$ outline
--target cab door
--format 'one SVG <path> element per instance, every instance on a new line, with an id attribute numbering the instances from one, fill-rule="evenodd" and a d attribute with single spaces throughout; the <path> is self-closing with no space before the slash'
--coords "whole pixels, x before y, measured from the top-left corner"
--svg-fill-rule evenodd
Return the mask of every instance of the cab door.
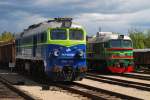
<path id="1" fill-rule="evenodd" d="M 33 57 L 36 57 L 37 43 L 37 36 L 35 34 L 33 37 Z"/>

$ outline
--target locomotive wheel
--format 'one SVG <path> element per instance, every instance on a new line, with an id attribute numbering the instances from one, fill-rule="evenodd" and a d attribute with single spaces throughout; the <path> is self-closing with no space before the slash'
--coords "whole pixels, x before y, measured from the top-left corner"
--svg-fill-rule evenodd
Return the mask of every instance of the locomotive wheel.
<path id="1" fill-rule="evenodd" d="M 44 64 L 41 62 L 39 62 L 38 67 L 38 71 L 40 76 L 38 77 L 43 78 L 45 76 L 44 69 Z"/>
<path id="2" fill-rule="evenodd" d="M 148 69 L 150 69 L 150 65 L 148 65 Z"/>
<path id="3" fill-rule="evenodd" d="M 16 60 L 16 66 L 15 64 L 16 68 L 15 66 L 15 71 L 19 71 L 17 72 L 21 71 L 19 69 L 19 62 L 20 61 Z"/>
<path id="4" fill-rule="evenodd" d="M 36 67 L 36 63 L 34 62 L 32 62 L 31 65 L 32 66 L 31 69 L 32 76 L 35 77 L 38 75 L 37 72 Z"/>
<path id="5" fill-rule="evenodd" d="M 31 71 L 32 69 L 31 73 L 32 71 L 32 76 L 36 79 L 38 79 L 38 74 L 39 76 L 37 66 L 36 62 L 32 62 L 32 66 Z"/>
<path id="6" fill-rule="evenodd" d="M 19 63 L 21 74 L 25 74 L 25 70 L 24 61 L 20 60 L 20 65 Z"/>
<path id="7" fill-rule="evenodd" d="M 29 62 L 25 62 L 24 64 L 25 72 L 28 74 L 26 75 L 30 75 L 30 71 L 31 67 L 30 69 L 31 66 Z"/>
<path id="8" fill-rule="evenodd" d="M 34 70 L 33 74 L 34 72 L 34 77 L 39 81 L 43 83 L 43 82 L 46 83 L 44 82 L 48 79 L 47 78 L 44 71 L 44 63 L 43 65 L 42 61 L 37 61 L 39 62 L 34 62 L 33 65 L 33 72 Z"/>

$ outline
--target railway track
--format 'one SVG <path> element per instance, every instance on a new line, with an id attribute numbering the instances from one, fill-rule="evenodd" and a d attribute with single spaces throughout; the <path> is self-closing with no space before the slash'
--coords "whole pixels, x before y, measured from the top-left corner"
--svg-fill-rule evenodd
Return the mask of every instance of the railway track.
<path id="1" fill-rule="evenodd" d="M 135 73 L 148 74 L 150 74 L 150 69 L 146 68 L 141 68 L 140 71 L 135 71 Z"/>
<path id="2" fill-rule="evenodd" d="M 70 84 L 57 84 L 59 83 L 49 84 L 50 85 L 51 85 L 59 87 L 69 91 L 73 93 L 79 94 L 89 98 L 93 100 L 118 100 L 122 99 L 133 100 L 141 100 L 141 99 L 134 97 L 118 93 L 102 89 L 87 85 L 76 83 L 74 82 Z M 24 98 L 23 96 L 24 99 L 30 100 L 34 100 L 34 98 L 30 98 L 30 95 L 28 98 L 28 94 L 26 97 L 26 94 Z M 22 92 L 20 93 L 22 94 Z M 22 97 L 22 95 L 20 96 Z"/>
<path id="3" fill-rule="evenodd" d="M 126 74 L 137 75 L 143 76 L 150 77 L 150 74 L 141 73 L 143 74 L 139 73 L 133 72 L 132 73 L 128 73 Z"/>
<path id="4" fill-rule="evenodd" d="M 30 95 L 25 93 L 16 87 L 14 86 L 6 80 L 0 77 L 0 100 L 37 100 L 31 96 Z"/>
<path id="5" fill-rule="evenodd" d="M 139 71 L 135 71 L 135 73 L 146 74 L 150 74 L 150 70 L 143 70 Z"/>
<path id="6" fill-rule="evenodd" d="M 134 73 L 146 74 L 150 74 L 150 72 L 148 71 L 137 71 Z"/>
<path id="7" fill-rule="evenodd" d="M 137 79 L 146 80 L 150 81 L 150 77 L 148 76 L 143 76 L 130 74 L 118 74 L 118 76 L 121 76 L 129 78 L 133 78 Z"/>
<path id="8" fill-rule="evenodd" d="M 149 91 L 150 91 L 150 87 L 149 89 L 150 85 L 150 84 L 141 83 L 137 82 L 130 81 L 119 79 L 111 78 L 103 76 L 96 75 L 94 74 L 90 74 L 88 73 L 86 78 L 92 80 L 101 82 L 105 83 L 109 83 L 110 84 L 122 86 L 127 87 L 135 88 L 140 90 Z"/>
<path id="9" fill-rule="evenodd" d="M 84 96 L 90 98 L 88 99 L 97 100 L 119 100 L 123 99 L 132 100 L 143 100 L 135 97 L 134 97 L 118 93 L 102 89 L 94 87 L 87 85 L 74 82 L 61 82 L 63 83 L 59 82 L 61 83 L 55 82 L 57 83 L 52 83 L 47 81 L 46 84 L 49 86 L 44 85 L 45 89 L 49 90 L 48 89 L 52 86 L 55 86 L 66 90 L 70 92 Z"/>
<path id="10" fill-rule="evenodd" d="M 141 100 L 141 99 L 134 97 L 118 93 L 102 89 L 94 87 L 87 85 L 74 82 L 69 85 L 67 84 L 68 85 L 62 84 L 52 84 L 58 87 L 62 88 L 69 91 L 73 93 L 79 94 L 89 98 L 93 100 L 119 100 L 123 99 L 132 100 Z"/>
<path id="11" fill-rule="evenodd" d="M 44 85 L 44 87 L 46 90 L 50 90 L 48 89 L 52 87 L 50 86 L 55 86 L 66 90 L 70 92 L 84 96 L 90 98 L 88 99 L 97 100 L 119 100 L 123 99 L 134 100 L 143 100 L 135 97 L 134 97 L 118 93 L 102 89 L 94 87 L 87 85 L 82 84 L 74 82 L 64 82 L 60 83 L 56 82 L 57 83 L 52 83 L 47 81 L 46 83 L 43 83 L 47 85 Z M 37 82 L 39 82 L 38 80 Z"/>

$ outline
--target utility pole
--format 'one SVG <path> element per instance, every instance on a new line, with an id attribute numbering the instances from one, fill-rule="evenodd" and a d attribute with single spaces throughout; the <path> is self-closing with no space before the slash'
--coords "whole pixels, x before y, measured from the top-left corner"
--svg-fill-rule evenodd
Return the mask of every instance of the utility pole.
<path id="1" fill-rule="evenodd" d="M 100 28 L 102 27 L 99 27 L 99 31 L 100 33 L 102 29 Z"/>

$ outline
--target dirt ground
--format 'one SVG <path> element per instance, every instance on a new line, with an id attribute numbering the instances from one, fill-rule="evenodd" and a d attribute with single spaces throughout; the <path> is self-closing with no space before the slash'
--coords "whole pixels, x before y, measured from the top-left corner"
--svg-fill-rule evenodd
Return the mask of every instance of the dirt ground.
<path id="1" fill-rule="evenodd" d="M 53 86 L 52 88 L 51 86 L 49 90 L 42 90 L 42 86 L 39 84 L 31 80 L 27 79 L 27 78 L 17 74 L 18 73 L 9 72 L 11 71 L 1 70 L 0 68 L 0 77 L 2 77 L 6 79 L 15 84 L 16 83 L 19 81 L 24 81 L 25 83 L 25 85 L 14 85 L 23 91 L 29 94 L 30 95 L 31 95 L 35 98 L 41 100 L 86 100 L 89 98 L 83 97 L 82 96 L 77 94 L 69 93 L 69 91 L 64 90 Z"/>

